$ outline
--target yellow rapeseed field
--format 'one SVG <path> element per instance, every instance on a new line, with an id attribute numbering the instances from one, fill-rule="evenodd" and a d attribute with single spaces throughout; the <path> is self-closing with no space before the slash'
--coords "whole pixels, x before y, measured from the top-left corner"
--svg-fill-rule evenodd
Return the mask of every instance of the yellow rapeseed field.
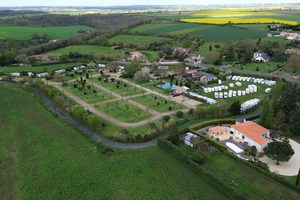
<path id="1" fill-rule="evenodd" d="M 260 14 L 258 15 L 274 14 L 270 12 L 261 11 L 257 11 L 241 10 L 231 10 L 233 9 L 228 10 L 224 9 L 226 10 L 217 10 L 201 11 L 194 14 L 192 15 L 195 16 L 203 16 L 216 17 L 220 17 L 225 16 L 223 17 L 230 16 L 243 16 L 256 15 Z"/>
<path id="2" fill-rule="evenodd" d="M 226 24 L 230 24 L 228 23 L 237 24 L 268 24 L 277 23 L 291 25 L 295 25 L 299 24 L 299 22 L 287 20 L 274 19 L 270 18 L 198 18 L 194 19 L 193 18 L 189 19 L 181 19 L 182 22 L 196 23 L 205 24 L 221 24 L 219 25 Z"/>

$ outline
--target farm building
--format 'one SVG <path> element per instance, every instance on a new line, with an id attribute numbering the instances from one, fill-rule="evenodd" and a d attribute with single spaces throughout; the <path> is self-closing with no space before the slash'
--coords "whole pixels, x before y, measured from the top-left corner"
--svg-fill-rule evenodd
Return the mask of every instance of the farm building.
<path id="1" fill-rule="evenodd" d="M 217 80 L 217 76 L 215 76 L 215 75 L 200 71 L 192 70 L 187 72 L 187 78 L 192 81 L 200 81 L 202 83 L 206 83 L 212 81 Z"/>
<path id="2" fill-rule="evenodd" d="M 193 140 L 194 140 L 200 137 L 190 132 L 189 132 L 181 136 L 180 137 L 180 138 L 185 144 L 189 146 L 194 147 L 193 142 L 192 144 Z"/>
<path id="3" fill-rule="evenodd" d="M 253 60 L 259 62 L 268 62 L 271 58 L 269 55 L 261 51 L 256 51 L 258 52 L 255 52 L 253 56 Z"/>
<path id="4" fill-rule="evenodd" d="M 177 47 L 179 48 L 175 48 L 173 52 L 173 55 L 176 56 L 181 56 L 185 57 L 189 52 L 189 49 L 181 48 L 183 47 Z"/>
<path id="5" fill-rule="evenodd" d="M 269 140 L 268 138 L 269 138 L 270 131 L 267 129 L 252 121 L 245 121 L 247 122 L 239 123 L 230 126 L 230 134 L 239 139 L 243 140 L 243 141 L 248 143 L 249 146 L 255 146 L 258 151 L 259 152 L 263 152 L 263 149 L 267 144 Z"/>

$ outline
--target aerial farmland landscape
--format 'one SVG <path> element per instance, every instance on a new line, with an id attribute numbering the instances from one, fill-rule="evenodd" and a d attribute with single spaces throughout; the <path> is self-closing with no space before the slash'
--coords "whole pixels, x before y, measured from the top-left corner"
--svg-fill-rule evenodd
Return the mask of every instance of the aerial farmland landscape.
<path id="1" fill-rule="evenodd" d="M 261 1 L 213 0 L 209 2 L 171 0 L 95 1 L 66 0 L 46 2 L 38 0 L 12 0 L 0 4 L 0 199 L 6 200 L 17 199 L 88 199 L 111 200 L 117 199 L 156 200 L 221 200 L 226 199 L 249 200 L 300 200 L 300 0 Z"/>

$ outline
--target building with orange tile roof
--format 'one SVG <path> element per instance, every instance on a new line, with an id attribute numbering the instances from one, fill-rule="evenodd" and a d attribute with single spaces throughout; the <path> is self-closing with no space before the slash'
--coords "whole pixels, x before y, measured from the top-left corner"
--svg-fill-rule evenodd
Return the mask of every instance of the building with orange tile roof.
<path id="1" fill-rule="evenodd" d="M 247 142 L 249 146 L 254 146 L 257 148 L 258 152 L 262 152 L 264 147 L 267 145 L 270 132 L 269 130 L 258 124 L 252 121 L 245 121 L 247 122 L 239 123 L 230 126 L 230 129 L 231 127 L 230 133 L 236 137 L 236 138 L 241 139 L 245 142 Z"/>

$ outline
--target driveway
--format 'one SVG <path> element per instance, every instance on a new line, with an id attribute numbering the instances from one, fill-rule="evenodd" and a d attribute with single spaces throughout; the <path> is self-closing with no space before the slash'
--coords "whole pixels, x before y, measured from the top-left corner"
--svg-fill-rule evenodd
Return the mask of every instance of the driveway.
<path id="1" fill-rule="evenodd" d="M 280 165 L 276 165 L 276 161 L 272 160 L 269 158 L 265 156 L 262 158 L 260 160 L 268 164 L 270 171 L 281 175 L 288 176 L 296 176 L 298 173 L 300 166 L 300 144 L 293 140 L 289 139 L 289 142 L 292 147 L 293 148 L 295 153 L 288 162 L 280 162 Z"/>

